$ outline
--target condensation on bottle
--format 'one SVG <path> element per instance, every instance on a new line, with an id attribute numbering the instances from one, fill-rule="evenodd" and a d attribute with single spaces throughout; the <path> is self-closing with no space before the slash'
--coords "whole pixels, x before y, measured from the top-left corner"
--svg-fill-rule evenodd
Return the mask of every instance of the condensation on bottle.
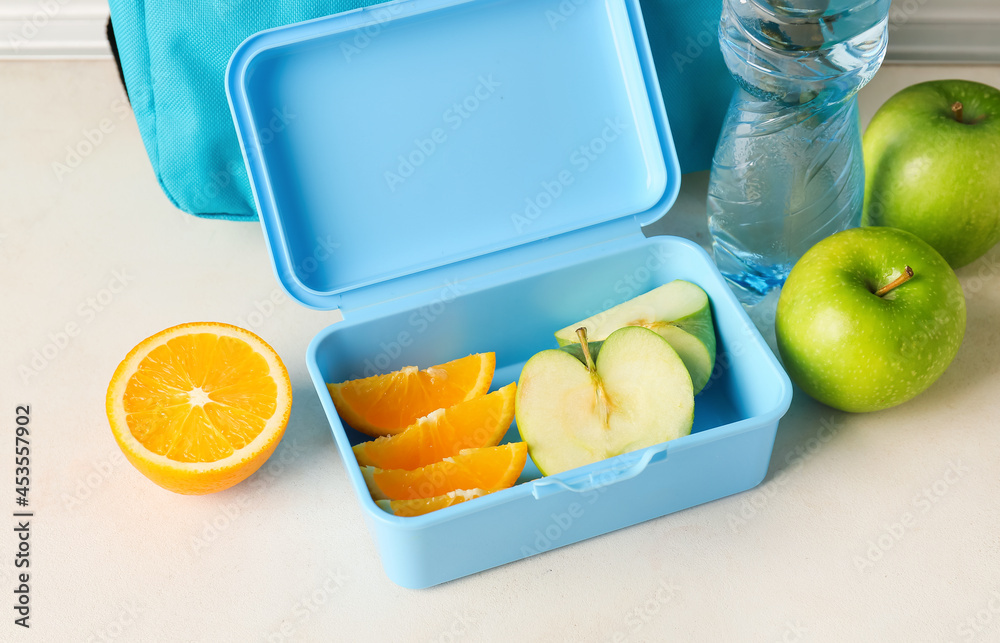
<path id="1" fill-rule="evenodd" d="M 827 236 L 860 223 L 864 190 L 864 173 L 856 94 L 876 73 L 885 53 L 889 0 L 724 0 L 719 36 L 721 48 L 728 67 L 737 84 L 713 159 L 707 208 L 716 264 L 745 305 L 752 306 L 782 284 L 796 261 L 815 243 Z"/>

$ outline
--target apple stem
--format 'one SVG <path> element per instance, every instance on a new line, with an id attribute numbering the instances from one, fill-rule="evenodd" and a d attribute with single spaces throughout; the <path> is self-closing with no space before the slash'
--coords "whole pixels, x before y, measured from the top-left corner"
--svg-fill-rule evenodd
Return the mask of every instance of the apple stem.
<path id="1" fill-rule="evenodd" d="M 594 373 L 596 369 L 594 362 L 589 349 L 589 345 L 587 337 L 587 331 L 585 327 L 579 327 L 576 331 L 580 343 L 587 367 L 589 372 Z"/>
<path id="2" fill-rule="evenodd" d="M 882 297 L 890 291 L 908 281 L 914 276 L 914 272 L 910 266 L 905 266 L 904 273 L 890 283 L 877 290 L 874 294 L 877 296 Z"/>
<path id="3" fill-rule="evenodd" d="M 956 101 L 951 107 L 953 113 L 955 117 L 958 122 L 963 123 L 963 105 L 960 101 Z"/>

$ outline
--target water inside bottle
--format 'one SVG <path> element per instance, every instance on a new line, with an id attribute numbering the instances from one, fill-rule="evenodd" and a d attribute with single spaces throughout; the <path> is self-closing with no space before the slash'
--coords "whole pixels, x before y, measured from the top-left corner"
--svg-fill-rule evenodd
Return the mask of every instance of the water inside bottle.
<path id="1" fill-rule="evenodd" d="M 716 263 L 746 305 L 756 303 L 771 290 L 781 286 L 795 262 L 812 245 L 828 235 L 859 224 L 863 198 L 864 171 L 855 94 L 875 73 L 884 55 L 888 0 L 725 0 L 719 38 L 728 67 L 741 88 L 733 98 L 713 162 L 708 201 L 709 228 L 713 236 Z"/>

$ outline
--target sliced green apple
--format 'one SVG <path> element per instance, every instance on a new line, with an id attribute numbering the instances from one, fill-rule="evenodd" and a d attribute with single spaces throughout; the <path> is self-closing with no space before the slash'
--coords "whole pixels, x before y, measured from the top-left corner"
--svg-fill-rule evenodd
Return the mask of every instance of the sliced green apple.
<path id="1" fill-rule="evenodd" d="M 558 349 L 568 353 L 576 358 L 582 363 L 587 363 L 587 359 L 582 344 L 577 343 L 562 346 Z M 597 361 L 600 351 L 603 345 L 603 341 L 591 341 L 587 344 L 591 359 Z"/>
<path id="2" fill-rule="evenodd" d="M 533 460 L 543 475 L 550 475 L 689 434 L 693 423 L 694 396 L 690 374 L 678 354 L 663 337 L 645 328 L 629 326 L 611 333 L 602 343 L 596 361 L 591 356 L 584 330 L 581 344 L 583 361 L 564 349 L 545 350 L 531 357 L 522 369 L 515 403 L 517 426 Z"/>
<path id="3" fill-rule="evenodd" d="M 709 299 L 705 292 L 699 286 L 683 280 L 675 280 L 593 316 L 557 331 L 555 335 L 561 347 L 577 343 L 576 328 L 585 327 L 591 342 L 603 340 L 616 330 L 626 326 L 640 326 L 654 331 L 667 340 L 684 362 L 691 376 L 695 394 L 701 391 L 709 380 L 716 358 L 716 340 Z"/>

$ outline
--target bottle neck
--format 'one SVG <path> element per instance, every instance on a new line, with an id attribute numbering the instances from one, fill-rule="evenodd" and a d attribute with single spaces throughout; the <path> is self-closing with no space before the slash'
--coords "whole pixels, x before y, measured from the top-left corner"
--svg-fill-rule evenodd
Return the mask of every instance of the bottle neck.
<path id="1" fill-rule="evenodd" d="M 788 106 L 814 105 L 817 100 L 827 103 L 836 103 L 848 100 L 869 81 L 881 64 L 887 40 L 887 21 L 889 0 L 724 0 L 719 36 L 722 53 L 730 71 L 742 89 L 762 101 L 776 102 Z"/>

